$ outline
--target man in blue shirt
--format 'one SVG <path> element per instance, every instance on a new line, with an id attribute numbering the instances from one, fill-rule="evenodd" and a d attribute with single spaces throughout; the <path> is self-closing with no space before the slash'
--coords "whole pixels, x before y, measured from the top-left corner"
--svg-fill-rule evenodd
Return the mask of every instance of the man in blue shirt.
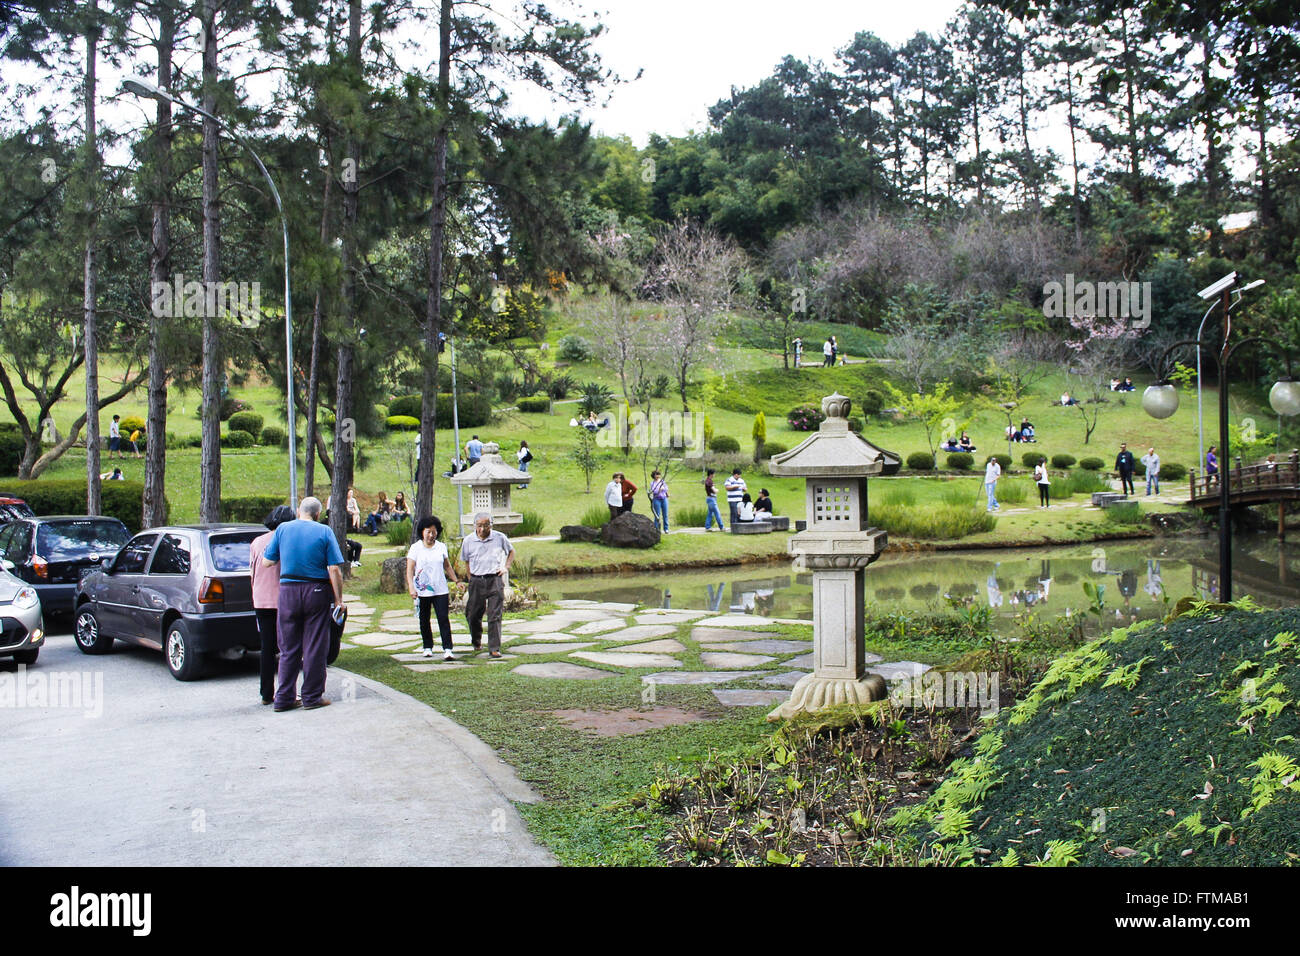
<path id="1" fill-rule="evenodd" d="M 341 567 L 344 559 L 334 534 L 318 521 L 323 506 L 317 497 L 306 497 L 300 504 L 297 519 L 278 526 L 263 555 L 265 566 L 272 567 L 279 563 L 279 583 L 277 623 L 279 655 L 278 686 L 274 701 L 274 711 L 281 712 L 297 708 L 314 709 L 328 705 L 330 701 L 323 697 L 331 626 L 331 599 L 338 608 L 343 608 Z M 301 700 L 295 699 L 299 672 L 303 677 Z"/>
<path id="2" fill-rule="evenodd" d="M 472 439 L 466 444 L 468 464 L 471 467 L 478 463 L 482 455 L 483 444 L 479 439 L 477 435 L 473 435 Z"/>

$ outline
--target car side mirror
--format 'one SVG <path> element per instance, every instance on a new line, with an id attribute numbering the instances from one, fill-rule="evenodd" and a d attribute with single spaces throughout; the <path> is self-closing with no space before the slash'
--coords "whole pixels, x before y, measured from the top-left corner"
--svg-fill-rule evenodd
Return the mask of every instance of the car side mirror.
<path id="1" fill-rule="evenodd" d="M 7 559 L 3 559 L 5 560 L 0 560 L 0 567 L 3 567 L 4 570 L 12 572 L 15 568 L 15 563 Z"/>
<path id="2" fill-rule="evenodd" d="M 109 558 L 105 558 L 100 561 L 100 566 L 105 573 L 111 573 L 113 559 Z"/>

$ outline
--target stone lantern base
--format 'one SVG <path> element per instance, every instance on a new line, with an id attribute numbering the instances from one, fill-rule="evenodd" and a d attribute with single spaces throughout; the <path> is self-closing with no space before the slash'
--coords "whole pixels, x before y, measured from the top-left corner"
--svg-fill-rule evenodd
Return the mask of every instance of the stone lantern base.
<path id="1" fill-rule="evenodd" d="M 866 675 L 859 679 L 818 677 L 815 673 L 806 675 L 796 683 L 788 700 L 769 714 L 766 720 L 773 721 L 791 718 L 800 713 L 813 713 L 836 705 L 847 704 L 863 706 L 883 699 L 888 695 L 884 679 L 877 675 Z"/>

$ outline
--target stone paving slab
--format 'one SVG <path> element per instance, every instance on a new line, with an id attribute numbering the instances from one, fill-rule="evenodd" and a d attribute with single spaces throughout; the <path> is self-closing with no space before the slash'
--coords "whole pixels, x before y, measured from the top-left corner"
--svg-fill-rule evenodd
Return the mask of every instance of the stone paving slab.
<path id="1" fill-rule="evenodd" d="M 558 642 L 547 644 L 531 644 L 512 646 L 511 651 L 516 654 L 540 654 L 565 653 L 590 647 L 597 645 L 592 642 L 573 642 L 563 643 Z"/>
<path id="2" fill-rule="evenodd" d="M 731 682 L 756 676 L 762 672 L 754 671 L 669 671 L 642 676 L 642 683 L 662 685 L 705 685 Z"/>
<path id="3" fill-rule="evenodd" d="M 380 646 L 374 649 L 387 651 L 404 650 L 416 647 L 421 646 L 421 641 L 404 640 L 397 642 Z"/>
<path id="4" fill-rule="evenodd" d="M 574 634 L 587 635 L 599 634 L 619 629 L 625 626 L 624 619 L 616 618 L 590 622 L 571 629 Z"/>
<path id="5" fill-rule="evenodd" d="M 584 606 L 583 610 L 595 610 L 615 614 L 628 615 L 638 608 L 637 604 L 614 602 L 597 602 Z"/>
<path id="6" fill-rule="evenodd" d="M 703 625 L 718 627 L 764 628 L 775 624 L 801 625 L 812 626 L 812 620 L 774 618 L 755 615 L 728 614 L 706 619 L 699 622 Z"/>
<path id="7" fill-rule="evenodd" d="M 700 655 L 701 663 L 710 668 L 727 669 L 737 669 L 750 668 L 775 661 L 774 657 L 763 655 L 725 653 L 711 653 L 707 652 Z"/>
<path id="8" fill-rule="evenodd" d="M 593 605 L 597 602 L 587 599 L 562 599 L 554 602 L 557 606 L 567 608 L 579 608 Z"/>
<path id="9" fill-rule="evenodd" d="M 777 640 L 768 640 L 760 639 L 755 641 L 720 644 L 712 644 L 708 646 L 721 650 L 748 653 L 758 652 L 762 653 L 781 654 L 805 652 L 811 647 L 811 641 Z"/>
<path id="10" fill-rule="evenodd" d="M 814 669 L 814 655 L 812 651 L 808 653 L 785 661 L 783 666 L 795 668 L 803 668 L 809 670 Z"/>
<path id="11" fill-rule="evenodd" d="M 802 671 L 791 671 L 763 678 L 760 683 L 764 685 L 773 687 L 792 688 L 802 678 L 807 675 Z"/>
<path id="12" fill-rule="evenodd" d="M 679 611 L 664 609 L 655 611 L 648 611 L 634 616 L 635 623 L 643 625 L 661 623 L 684 623 L 705 616 L 710 612 L 700 611 Z"/>
<path id="13" fill-rule="evenodd" d="M 572 727 L 601 736 L 618 736 L 635 734 L 663 727 L 709 719 L 710 715 L 704 712 L 688 711 L 673 707 L 657 707 L 650 710 L 627 708 L 616 710 L 593 710 L 573 709 L 552 711 L 552 715 Z"/>
<path id="14" fill-rule="evenodd" d="M 711 692 L 719 703 L 727 707 L 769 706 L 787 701 L 789 694 L 784 691 L 773 691 L 746 689 L 716 689 Z"/>
<path id="15" fill-rule="evenodd" d="M 662 639 L 637 644 L 623 645 L 618 648 L 619 653 L 664 653 L 673 654 L 681 652 L 687 648 L 675 639 Z"/>
<path id="16" fill-rule="evenodd" d="M 402 634 L 398 634 L 382 632 L 372 632 L 353 636 L 349 638 L 352 643 L 363 646 L 376 647 L 391 645 L 396 642 L 403 642 L 410 643 L 409 638 Z"/>
<path id="17" fill-rule="evenodd" d="M 419 673 L 432 673 L 457 670 L 469 667 L 470 665 L 460 662 L 444 662 L 440 663 L 428 662 L 422 663 L 409 663 L 402 665 L 407 669 Z"/>
<path id="18" fill-rule="evenodd" d="M 512 634 L 507 637 L 503 632 L 503 641 L 508 640 L 524 640 L 532 642 L 569 642 L 573 640 L 573 635 L 558 632 L 540 633 Z"/>
<path id="19" fill-rule="evenodd" d="M 726 641 L 731 642 L 770 639 L 774 637 L 774 632 L 750 631 L 722 628 L 696 626 L 691 630 L 690 635 L 693 640 L 703 644 L 711 644 Z"/>
<path id="20" fill-rule="evenodd" d="M 907 661 L 878 664 L 869 668 L 868 672 L 879 675 L 889 683 L 916 677 L 931 669 L 930 665 Z"/>
<path id="21" fill-rule="evenodd" d="M 672 657 L 661 654 L 625 654 L 613 652 L 589 652 L 583 651 L 574 653 L 572 657 L 609 665 L 627 668 L 654 667 L 659 668 L 679 668 L 683 665 Z"/>
<path id="22" fill-rule="evenodd" d="M 530 677 L 591 680 L 611 677 L 616 675 L 609 672 L 565 662 L 540 662 L 522 664 L 513 668 L 512 673 Z"/>
<path id="23" fill-rule="evenodd" d="M 422 652 L 396 653 L 390 655 L 393 659 L 403 663 L 432 663 L 436 661 L 445 664 L 453 663 L 442 661 L 442 651 L 440 647 L 435 648 L 436 658 L 425 659 Z"/>
<path id="24" fill-rule="evenodd" d="M 644 641 L 676 634 L 676 627 L 668 625 L 642 625 L 629 627 L 619 631 L 606 633 L 601 637 L 601 641 L 622 642 Z"/>

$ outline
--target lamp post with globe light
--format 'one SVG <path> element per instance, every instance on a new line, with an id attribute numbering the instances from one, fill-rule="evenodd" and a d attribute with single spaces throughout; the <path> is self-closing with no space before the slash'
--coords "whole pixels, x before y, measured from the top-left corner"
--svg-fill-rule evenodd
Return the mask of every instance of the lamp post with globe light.
<path id="1" fill-rule="evenodd" d="M 1232 356 L 1240 347 L 1265 341 L 1257 336 L 1232 342 L 1231 308 L 1240 301 L 1241 294 L 1263 284 L 1264 280 L 1256 280 L 1241 287 L 1236 286 L 1238 276 L 1234 271 L 1200 293 L 1203 299 L 1218 299 L 1222 309 L 1221 333 L 1217 340 L 1207 341 L 1200 337 L 1175 342 L 1163 352 L 1157 368 L 1167 369 L 1170 356 L 1180 347 L 1195 346 L 1199 352 L 1204 348 L 1216 356 L 1219 374 L 1219 453 L 1226 457 L 1229 444 L 1229 382 Z M 1221 466 L 1219 472 L 1219 573 L 1220 601 L 1232 601 L 1231 520 L 1229 486 Z M 1162 371 L 1160 380 L 1144 390 L 1141 407 L 1154 418 L 1165 419 L 1177 412 L 1179 404 L 1178 390 Z M 1293 416 L 1300 413 L 1300 385 L 1288 377 L 1279 380 L 1270 390 L 1269 403 L 1279 415 Z M 1238 295 L 1236 301 L 1231 298 L 1234 292 Z"/>
<path id="2" fill-rule="evenodd" d="M 296 512 L 298 503 L 296 465 L 296 417 L 295 413 L 292 314 L 290 279 L 289 238 L 288 226 L 278 189 L 261 159 L 249 143 L 232 130 L 216 116 L 198 106 L 186 102 L 140 78 L 129 78 L 122 82 L 122 90 L 139 97 L 165 100 L 180 108 L 212 120 L 250 154 L 267 182 L 281 220 L 284 250 L 284 280 L 286 364 L 287 422 L 289 463 L 289 502 Z"/>

